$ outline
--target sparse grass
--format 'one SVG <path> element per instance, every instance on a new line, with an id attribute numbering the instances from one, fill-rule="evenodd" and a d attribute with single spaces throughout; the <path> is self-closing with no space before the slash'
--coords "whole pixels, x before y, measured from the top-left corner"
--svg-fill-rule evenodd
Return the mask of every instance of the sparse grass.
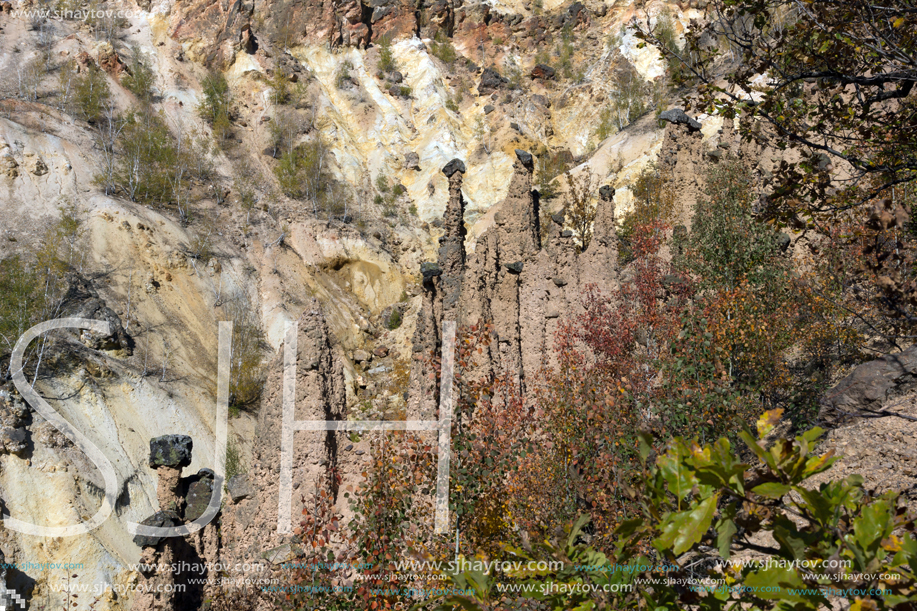
<path id="1" fill-rule="evenodd" d="M 386 323 L 386 327 L 390 330 L 394 330 L 400 327 L 402 323 L 402 317 L 400 312 L 397 308 L 393 308 L 391 313 Z"/>
<path id="2" fill-rule="evenodd" d="M 237 445 L 231 437 L 227 442 L 225 469 L 225 479 L 227 482 L 235 476 L 243 473 L 242 457 Z M 239 413 L 237 409 L 235 414 L 229 414 L 234 417 L 238 417 Z"/>
<path id="3" fill-rule="evenodd" d="M 226 300 L 222 307 L 224 316 L 233 322 L 232 339 L 232 357 L 230 372 L 229 404 L 239 410 L 251 410 L 256 406 L 262 392 L 265 378 L 263 365 L 264 345 L 264 336 L 259 317 L 247 294 L 240 291 Z"/>

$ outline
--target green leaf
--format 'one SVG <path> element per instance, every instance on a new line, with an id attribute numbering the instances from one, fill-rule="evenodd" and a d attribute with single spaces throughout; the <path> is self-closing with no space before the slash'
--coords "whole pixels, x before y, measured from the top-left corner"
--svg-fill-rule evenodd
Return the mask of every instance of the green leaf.
<path id="1" fill-rule="evenodd" d="M 678 556 L 687 551 L 700 540 L 710 527 L 719 497 L 719 492 L 698 504 L 688 511 L 667 514 L 661 526 L 662 534 L 654 540 L 654 544 L 660 551 L 670 549 Z"/>
<path id="2" fill-rule="evenodd" d="M 758 495 L 773 499 L 780 499 L 791 489 L 791 485 L 784 484 L 777 482 L 768 482 L 754 487 L 751 491 Z"/>

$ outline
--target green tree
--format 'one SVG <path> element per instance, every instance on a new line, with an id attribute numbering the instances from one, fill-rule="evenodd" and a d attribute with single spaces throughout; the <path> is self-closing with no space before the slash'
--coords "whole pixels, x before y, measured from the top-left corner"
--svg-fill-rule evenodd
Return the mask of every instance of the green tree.
<path id="1" fill-rule="evenodd" d="M 765 286 L 776 291 L 776 282 L 785 280 L 789 269 L 788 261 L 781 256 L 780 237 L 773 227 L 762 222 L 754 216 L 753 211 L 756 195 L 749 173 L 740 161 L 734 158 L 725 158 L 709 169 L 703 195 L 698 201 L 693 215 L 691 231 L 687 243 L 686 265 L 697 276 L 702 287 L 733 289 L 746 280 L 754 286 Z"/>
<path id="2" fill-rule="evenodd" d="M 152 102 L 153 94 L 152 88 L 155 83 L 155 74 L 150 66 L 144 60 L 140 48 L 136 45 L 131 48 L 131 55 L 127 73 L 122 79 L 122 84 L 138 98 L 143 104 L 147 105 Z"/>
<path id="3" fill-rule="evenodd" d="M 94 123 L 101 117 L 109 105 L 110 91 L 105 73 L 92 62 L 76 80 L 75 89 L 75 100 L 80 116 L 88 122 Z"/>
<path id="4" fill-rule="evenodd" d="M 202 97 L 198 106 L 198 112 L 211 126 L 216 137 L 222 139 L 228 136 L 231 126 L 231 94 L 227 80 L 222 73 L 213 71 L 208 73 L 202 81 Z"/>

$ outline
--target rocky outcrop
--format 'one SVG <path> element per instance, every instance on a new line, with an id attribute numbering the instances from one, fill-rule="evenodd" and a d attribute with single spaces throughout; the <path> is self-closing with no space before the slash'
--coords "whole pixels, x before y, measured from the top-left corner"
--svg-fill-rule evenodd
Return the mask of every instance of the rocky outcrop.
<path id="1" fill-rule="evenodd" d="M 283 415 L 283 357 L 282 353 L 271 363 L 256 431 L 250 470 L 244 475 L 251 490 L 243 490 L 239 480 L 233 479 L 232 503 L 224 509 L 222 524 L 223 557 L 235 562 L 267 562 L 273 565 L 288 561 L 298 546 L 299 538 L 292 534 L 283 534 L 278 531 Z M 345 418 L 346 396 L 342 362 L 332 344 L 332 337 L 318 302 L 313 298 L 298 321 L 295 415 L 296 420 L 339 420 Z M 342 467 L 339 463 L 339 448 L 346 439 L 342 434 L 329 431 L 301 431 L 294 434 L 292 488 L 292 527 L 298 526 L 305 499 L 318 487 L 329 483 L 329 473 L 341 473 Z M 341 480 L 333 480 L 327 490 L 337 499 L 337 483 Z"/>
<path id="2" fill-rule="evenodd" d="M 827 426 L 835 427 L 849 422 L 860 416 L 869 416 L 882 409 L 887 400 L 903 394 L 917 386 L 917 345 L 899 353 L 885 356 L 858 366 L 851 373 L 825 394 L 821 401 L 819 420 Z"/>
<path id="3" fill-rule="evenodd" d="M 456 320 L 459 326 L 491 322 L 495 340 L 489 347 L 482 366 L 485 371 L 509 373 L 526 391 L 528 379 L 534 379 L 544 364 L 542 357 L 551 353 L 554 335 L 563 318 L 580 311 L 579 296 L 590 281 L 608 291 L 617 282 L 617 254 L 613 189 L 605 186 L 600 192 L 593 241 L 585 252 L 579 253 L 572 232 L 564 228 L 564 214 L 555 215 L 547 232 L 547 241 L 542 245 L 538 192 L 532 188 L 534 160 L 531 154 L 517 149 L 513 177 L 506 197 L 494 214 L 494 226 L 479 237 L 471 256 L 457 246 L 464 237 L 464 223 L 459 222 L 463 204 L 461 193 L 462 173 L 453 161 L 443 169 L 450 181 L 450 197 L 444 220 L 445 234 L 442 238 L 438 263 L 424 271 L 424 301 L 414 338 L 415 361 L 426 364 L 439 350 L 439 331 L 444 320 Z M 429 374 L 429 367 L 416 363 L 412 369 L 411 402 L 413 416 L 435 418 L 437 401 L 437 383 Z M 458 306 L 452 305 L 457 295 Z"/>
<path id="4" fill-rule="evenodd" d="M 94 350 L 112 350 L 121 351 L 124 356 L 131 356 L 133 349 L 133 341 L 124 328 L 120 318 L 101 298 L 89 280 L 77 274 L 70 274 L 67 279 L 68 289 L 63 299 L 61 311 L 64 317 L 79 318 L 84 318 L 103 321 L 109 323 L 109 333 L 106 337 L 90 331 L 82 331 L 80 339 L 85 345 Z"/>

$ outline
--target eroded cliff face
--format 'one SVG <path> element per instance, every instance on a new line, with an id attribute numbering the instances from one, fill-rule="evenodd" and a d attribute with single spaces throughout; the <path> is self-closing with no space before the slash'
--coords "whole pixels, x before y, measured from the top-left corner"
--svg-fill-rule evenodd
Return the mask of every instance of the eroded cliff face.
<path id="1" fill-rule="evenodd" d="M 276 561 L 291 549 L 292 537 L 277 534 L 277 476 L 282 387 L 281 348 L 287 323 L 299 321 L 298 419 L 436 417 L 438 385 L 419 357 L 438 351 L 443 320 L 494 322 L 496 336 L 487 365 L 513 372 L 522 384 L 536 376 L 562 318 L 578 310 L 580 293 L 589 281 L 612 288 L 619 279 L 613 221 L 628 209 L 628 183 L 662 150 L 688 191 L 696 188 L 695 163 L 717 135 L 705 119 L 701 135 L 672 135 L 649 116 L 599 143 L 594 132 L 601 108 L 614 92 L 609 78 L 625 58 L 647 79 L 660 75 L 661 65 L 653 49 L 638 49 L 627 32 L 618 42 L 605 38 L 635 13 L 633 6 L 545 4 L 545 15 L 533 15 L 528 4 L 439 1 L 414 6 L 397 0 L 367 3 L 312 0 L 305 2 L 143 2 L 112 45 L 78 22 L 49 21 L 51 45 L 43 46 L 26 18 L 3 12 L 0 66 L 7 75 L 45 48 L 53 57 L 101 66 L 118 112 L 136 107 L 136 99 L 122 86 L 130 46 L 136 45 L 155 75 L 155 107 L 175 134 L 207 129 L 196 114 L 207 69 L 223 70 L 233 91 L 233 140 L 212 158 L 222 198 L 211 184 L 192 183 L 186 193 L 196 216 L 184 224 L 173 207 L 147 207 L 100 189 L 95 180 L 106 160 L 98 144 L 101 129 L 61 110 L 54 75 L 39 82 L 37 101 L 10 100 L 0 117 L 0 198 L 4 219 L 0 256 L 30 252 L 61 215 L 60 206 L 72 206 L 83 223 L 73 308 L 65 313 L 118 322 L 121 330 L 103 343 L 66 344 L 73 366 L 35 384 L 114 463 L 121 492 L 115 514 L 102 528 L 82 536 L 49 541 L 0 530 L 7 562 L 81 559 L 80 579 L 94 584 L 126 586 L 157 578 L 129 569 L 143 553 L 125 527 L 163 510 L 159 474 L 148 465 L 149 439 L 172 433 L 191 436 L 196 451 L 182 476 L 215 467 L 217 324 L 234 316 L 234 304 L 246 307 L 263 330 L 268 379 L 260 410 L 230 419 L 230 441 L 239 452 L 250 492 L 227 497 L 219 543 L 192 542 L 207 558 Z M 3 425 L 0 491 L 6 513 L 37 524 L 69 525 L 92 513 L 100 501 L 101 476 L 91 462 L 12 393 L 0 402 Z M 271 79 L 282 73 L 301 84 L 307 123 L 297 143 L 320 134 L 331 152 L 330 172 L 357 194 L 346 214 L 316 219 L 310 206 L 278 194 L 268 149 L 269 121 L 282 111 L 272 100 Z M 542 203 L 535 188 L 535 162 L 527 153 L 568 152 L 575 176 L 591 172 L 602 191 L 592 246 L 580 255 L 564 221 L 553 221 L 541 240 Z M 344 435 L 297 431 L 292 516 L 296 521 L 303 499 L 335 469 L 343 486 L 355 484 L 369 446 Z M 588 68 L 582 82 L 571 83 L 534 69 L 537 51 L 556 42 L 565 28 L 586 43 L 576 56 Z M 9 582 L 52 606 L 62 599 L 49 585 L 61 575 L 13 573 Z M 372 181 L 381 174 L 406 188 L 392 219 L 373 203 Z M 381 37 L 388 37 L 407 97 L 377 75 Z M 77 595 L 78 605 L 127 610 L 135 597 L 107 591 Z M 520 68 L 519 84 L 483 81 L 485 65 L 507 66 L 510 59 Z M 466 60 L 446 64 L 431 52 L 435 35 L 443 32 Z M 248 212 L 239 208 L 236 180 L 248 176 L 256 183 L 259 204 Z M 20 96 L 18 84 L 6 78 L 9 95 Z M 675 15 L 686 21 L 696 9 L 687 6 Z M 137 609 L 172 603 L 140 600 Z M 202 235 L 209 240 L 209 255 L 198 249 Z M 338 510 L 349 516 L 347 504 L 337 497 Z M 349 84 L 338 78 L 348 65 Z"/>

